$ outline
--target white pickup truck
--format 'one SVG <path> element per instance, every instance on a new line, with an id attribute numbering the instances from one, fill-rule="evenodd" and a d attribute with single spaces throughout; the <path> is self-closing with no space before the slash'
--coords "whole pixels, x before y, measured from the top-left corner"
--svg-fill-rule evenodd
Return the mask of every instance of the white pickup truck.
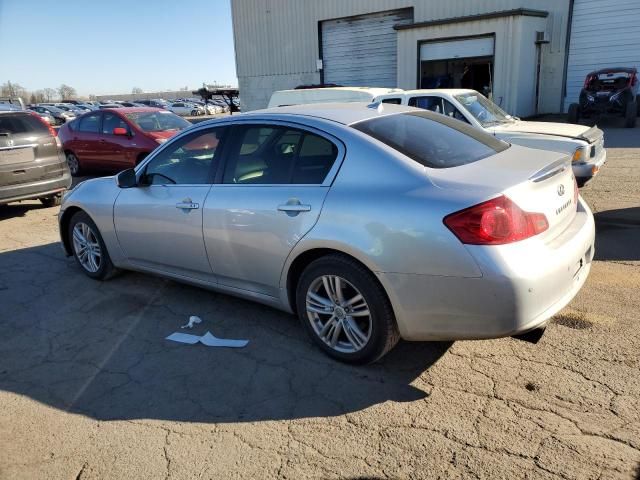
<path id="1" fill-rule="evenodd" d="M 607 155 L 604 146 L 603 132 L 596 127 L 590 128 L 586 126 L 574 124 L 524 121 L 510 115 L 481 94 L 473 90 L 457 89 L 407 90 L 354 87 L 342 87 L 340 88 L 328 88 L 280 91 L 273 94 L 268 107 L 306 103 L 347 102 L 364 101 L 399 104 L 421 108 L 447 115 L 470 124 L 508 142 L 533 148 L 561 152 L 571 156 L 573 170 L 580 187 L 597 174 L 606 161 Z"/>

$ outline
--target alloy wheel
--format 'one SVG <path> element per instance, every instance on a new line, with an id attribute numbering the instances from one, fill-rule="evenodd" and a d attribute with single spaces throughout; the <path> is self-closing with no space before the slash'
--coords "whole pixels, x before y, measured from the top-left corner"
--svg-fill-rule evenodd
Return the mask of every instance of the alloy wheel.
<path id="1" fill-rule="evenodd" d="M 90 226 L 82 222 L 77 222 L 73 229 L 72 235 L 74 251 L 80 263 L 88 272 L 95 273 L 99 270 L 102 262 L 102 253 L 100 245 L 96 235 L 93 231 Z"/>
<path id="2" fill-rule="evenodd" d="M 79 170 L 79 163 L 77 157 L 72 153 L 68 153 L 67 156 L 67 162 L 69 167 L 70 173 L 74 176 L 78 174 Z"/>
<path id="3" fill-rule="evenodd" d="M 342 353 L 356 353 L 366 346 L 372 335 L 372 321 L 370 309 L 363 295 L 349 282 L 340 276 L 332 275 L 324 275 L 315 279 L 309 287 L 306 297 L 306 308 L 307 316 L 317 336 L 332 349 Z"/>

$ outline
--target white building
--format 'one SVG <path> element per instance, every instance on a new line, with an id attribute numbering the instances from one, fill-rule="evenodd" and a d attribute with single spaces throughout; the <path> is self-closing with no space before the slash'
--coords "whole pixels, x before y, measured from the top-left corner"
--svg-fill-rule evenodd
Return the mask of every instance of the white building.
<path id="1" fill-rule="evenodd" d="M 466 87 L 491 93 L 493 99 L 510 113 L 521 116 L 560 111 L 576 99 L 588 71 L 609 66 L 640 66 L 640 0 L 319 0 L 232 0 L 232 9 L 237 69 L 242 107 L 247 110 L 265 107 L 273 91 L 294 88 L 299 85 L 329 83 L 347 86 L 396 87 L 406 89 L 444 87 Z"/>

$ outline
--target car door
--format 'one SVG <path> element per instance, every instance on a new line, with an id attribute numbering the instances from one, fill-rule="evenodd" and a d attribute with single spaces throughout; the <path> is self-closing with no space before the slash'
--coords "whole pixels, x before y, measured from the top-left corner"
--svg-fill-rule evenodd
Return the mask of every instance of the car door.
<path id="1" fill-rule="evenodd" d="M 286 259 L 295 245 L 317 222 L 324 200 L 344 154 L 344 146 L 337 140 L 321 132 L 273 122 L 233 126 L 225 156 L 225 166 L 205 203 L 203 225 L 206 248 L 219 284 L 274 297 L 278 295 L 280 275 Z"/>
<path id="2" fill-rule="evenodd" d="M 139 186 L 122 190 L 116 200 L 114 207 L 114 222 L 118 240 L 126 258 L 133 266 L 211 283 L 216 282 L 205 249 L 202 230 L 203 209 L 222 150 L 226 128 L 221 127 L 199 129 L 170 142 L 150 157 L 137 172 Z"/>
<path id="3" fill-rule="evenodd" d="M 131 128 L 126 121 L 115 112 L 109 111 L 103 112 L 103 119 L 101 133 L 101 142 L 102 146 L 100 154 L 103 163 L 107 166 L 116 170 L 121 170 L 135 166 L 135 159 L 136 151 L 132 144 L 134 141 Z M 124 128 L 128 133 L 127 135 L 115 135 L 113 131 L 117 128 Z"/>
<path id="4" fill-rule="evenodd" d="M 72 133 L 72 138 L 76 149 L 74 152 L 81 162 L 83 167 L 92 166 L 99 166 L 101 149 L 100 141 L 101 137 L 100 132 L 102 120 L 102 112 L 96 112 L 80 117 L 77 121 L 77 127 Z"/>

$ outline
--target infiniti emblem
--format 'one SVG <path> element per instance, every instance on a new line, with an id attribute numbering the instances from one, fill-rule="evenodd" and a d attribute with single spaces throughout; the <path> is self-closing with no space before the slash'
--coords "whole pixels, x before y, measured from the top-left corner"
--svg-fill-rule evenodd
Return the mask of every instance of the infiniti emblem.
<path id="1" fill-rule="evenodd" d="M 557 192 L 559 196 L 560 196 L 564 195 L 565 191 L 564 185 L 562 184 L 560 184 L 557 189 Z"/>
<path id="2" fill-rule="evenodd" d="M 7 146 L 9 147 L 13 147 L 14 145 L 14 141 L 12 139 L 8 139 L 10 140 L 7 140 Z"/>

